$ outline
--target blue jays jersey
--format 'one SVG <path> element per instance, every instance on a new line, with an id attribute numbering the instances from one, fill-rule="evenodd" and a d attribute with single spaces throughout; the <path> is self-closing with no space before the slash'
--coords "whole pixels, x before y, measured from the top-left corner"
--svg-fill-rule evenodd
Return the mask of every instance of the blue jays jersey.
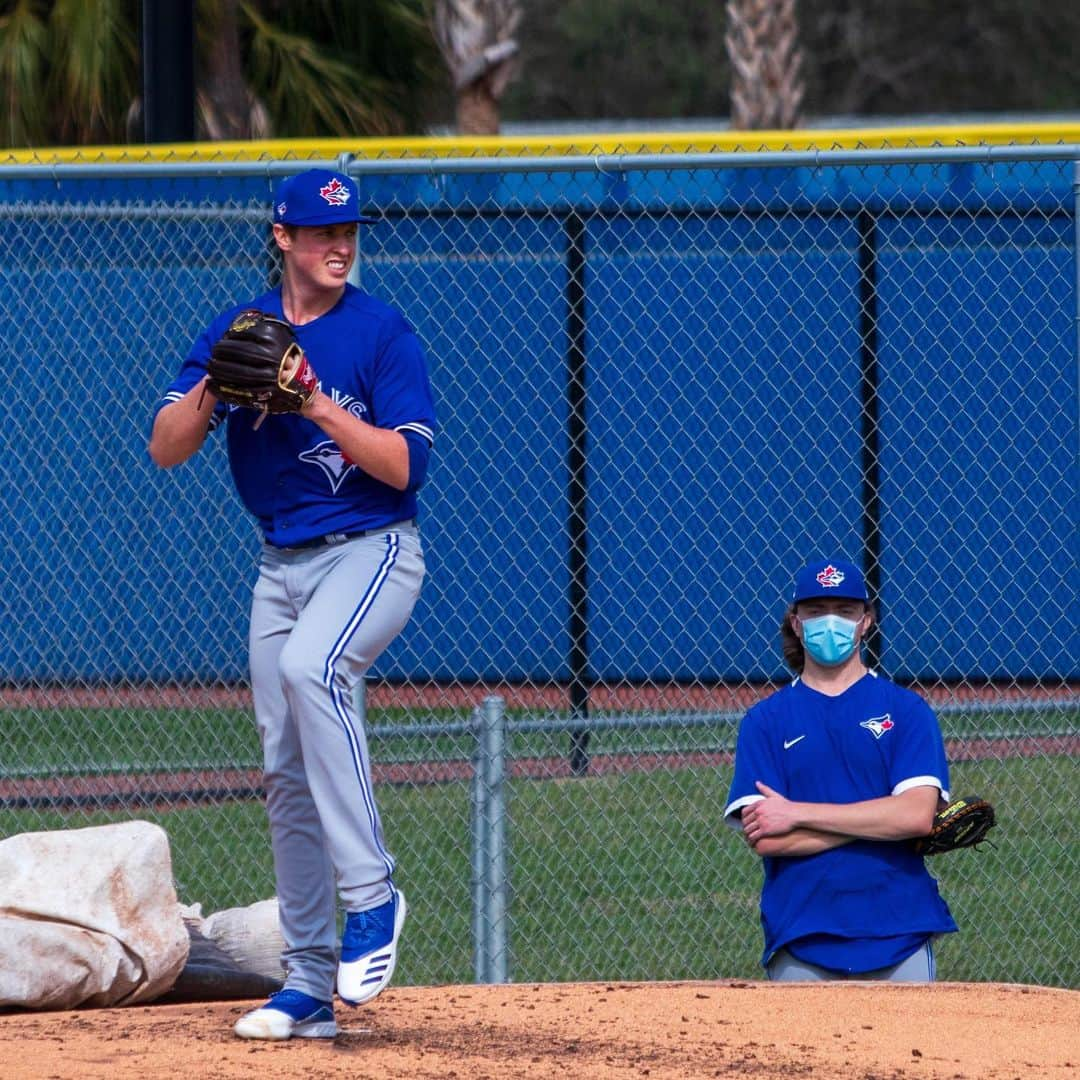
<path id="1" fill-rule="evenodd" d="M 314 422 L 295 414 L 268 415 L 256 429 L 257 414 L 253 410 L 218 403 L 210 428 L 226 423 L 230 466 L 240 499 L 257 520 L 268 543 L 287 548 L 326 534 L 362 531 L 412 518 L 418 512 L 415 491 L 398 490 L 368 475 L 347 458 Z M 370 424 L 424 440 L 430 447 L 435 433 L 435 413 L 422 345 L 402 315 L 391 307 L 349 284 L 333 309 L 309 323 L 293 329 L 319 380 L 321 389 L 341 407 Z M 158 408 L 185 395 L 205 375 L 213 344 L 223 335 L 239 311 L 252 307 L 284 319 L 280 288 L 222 312 L 195 341 L 178 375 L 165 394 Z"/>
<path id="2" fill-rule="evenodd" d="M 940 730 L 933 712 L 921 697 L 870 671 L 841 695 L 829 696 L 810 688 L 799 679 L 748 710 L 739 730 L 734 774 L 724 818 L 737 829 L 742 808 L 762 798 L 754 783 L 759 780 L 793 801 L 845 804 L 898 794 L 917 786 L 935 786 L 948 796 L 948 770 Z M 930 935 L 958 929 L 923 860 L 906 842 L 859 840 L 810 856 L 764 857 L 761 917 L 765 936 L 764 963 L 782 946 L 808 961 L 838 970 L 869 971 L 901 960 Z M 889 941 L 903 954 L 891 959 Z"/>

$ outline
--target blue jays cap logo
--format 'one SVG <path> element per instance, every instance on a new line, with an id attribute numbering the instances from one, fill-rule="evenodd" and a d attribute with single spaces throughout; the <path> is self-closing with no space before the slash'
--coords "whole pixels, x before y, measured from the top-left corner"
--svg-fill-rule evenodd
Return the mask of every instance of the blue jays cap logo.
<path id="1" fill-rule="evenodd" d="M 830 564 L 816 575 L 816 579 L 823 588 L 834 588 L 839 586 L 845 580 L 845 576 L 842 571 Z"/>
<path id="2" fill-rule="evenodd" d="M 319 189 L 320 196 L 330 205 L 344 205 L 348 202 L 351 193 L 347 187 L 341 183 L 336 176 L 328 183 Z"/>

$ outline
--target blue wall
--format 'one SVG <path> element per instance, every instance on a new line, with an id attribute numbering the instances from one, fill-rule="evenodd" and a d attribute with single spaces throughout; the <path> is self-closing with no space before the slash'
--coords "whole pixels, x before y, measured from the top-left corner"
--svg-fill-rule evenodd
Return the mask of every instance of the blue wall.
<path id="1" fill-rule="evenodd" d="M 902 678 L 1080 678 L 1080 633 L 1070 613 L 1079 592 L 1075 229 L 1067 164 L 1008 166 L 884 167 L 360 178 L 365 199 L 387 222 L 364 234 L 363 283 L 407 312 L 428 348 L 442 426 L 422 507 L 430 577 L 410 628 L 379 663 L 379 674 L 413 679 L 568 678 L 566 211 L 584 218 L 590 651 L 592 673 L 603 680 L 773 678 L 782 675 L 775 628 L 794 567 L 810 553 L 862 555 L 860 376 L 864 360 L 858 215 L 875 217 L 883 667 Z M 246 672 L 246 616 L 258 540 L 230 488 L 221 439 L 169 474 L 153 468 L 144 451 L 152 407 L 196 333 L 228 301 L 258 292 L 267 275 L 266 227 L 242 214 L 269 201 L 265 179 L 0 183 L 5 355 L 18 358 L 18 397 L 0 427 L 8 558 L 0 573 L 7 631 L 0 639 L 0 681 L 241 680 Z M 115 204 L 162 207 L 159 219 L 33 215 L 26 208 Z M 234 218 L 170 217 L 170 207 L 225 206 Z"/>

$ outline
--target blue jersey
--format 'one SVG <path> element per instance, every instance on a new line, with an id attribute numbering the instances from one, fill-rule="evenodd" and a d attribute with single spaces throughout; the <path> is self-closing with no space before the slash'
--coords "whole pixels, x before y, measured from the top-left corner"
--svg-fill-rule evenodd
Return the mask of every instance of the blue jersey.
<path id="1" fill-rule="evenodd" d="M 737 828 L 741 809 L 762 797 L 754 785 L 758 780 L 793 801 L 844 804 L 899 794 L 916 786 L 935 786 L 948 796 L 948 770 L 940 730 L 933 712 L 921 697 L 870 671 L 840 696 L 828 696 L 810 688 L 799 679 L 748 710 L 739 730 L 734 774 L 724 817 Z M 908 842 L 859 840 L 810 856 L 765 857 L 761 909 L 765 941 L 763 964 L 782 946 L 800 958 L 835 970 L 870 971 L 900 961 L 931 935 L 957 929 L 935 881 Z"/>
<path id="2" fill-rule="evenodd" d="M 256 429 L 254 410 L 218 403 L 210 428 L 226 420 L 230 467 L 241 501 L 258 521 L 267 542 L 286 548 L 327 534 L 363 531 L 415 517 L 417 506 L 415 490 L 402 492 L 372 477 L 353 464 L 314 422 L 295 414 L 269 415 Z M 423 348 L 403 316 L 391 307 L 349 284 L 333 309 L 309 323 L 293 329 L 319 380 L 321 389 L 340 406 L 369 424 L 433 443 L 435 415 Z M 194 342 L 189 356 L 158 407 L 179 399 L 204 377 L 212 348 L 241 310 L 255 308 L 284 319 L 280 288 L 222 312 Z"/>

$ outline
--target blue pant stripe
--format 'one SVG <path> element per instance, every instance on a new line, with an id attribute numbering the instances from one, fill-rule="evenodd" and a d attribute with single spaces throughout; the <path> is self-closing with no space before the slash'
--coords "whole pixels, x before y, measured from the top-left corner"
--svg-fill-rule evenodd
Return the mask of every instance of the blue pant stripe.
<path id="1" fill-rule="evenodd" d="M 399 545 L 397 534 L 389 534 L 386 539 L 387 551 L 369 587 L 328 655 L 324 671 L 324 683 L 330 691 L 335 709 L 347 736 L 356 774 L 375 845 L 385 864 L 388 877 L 392 875 L 394 863 L 380 839 L 373 793 L 366 784 L 363 757 L 352 722 L 349 705 L 336 680 L 335 664 L 370 610 L 397 560 Z"/>

